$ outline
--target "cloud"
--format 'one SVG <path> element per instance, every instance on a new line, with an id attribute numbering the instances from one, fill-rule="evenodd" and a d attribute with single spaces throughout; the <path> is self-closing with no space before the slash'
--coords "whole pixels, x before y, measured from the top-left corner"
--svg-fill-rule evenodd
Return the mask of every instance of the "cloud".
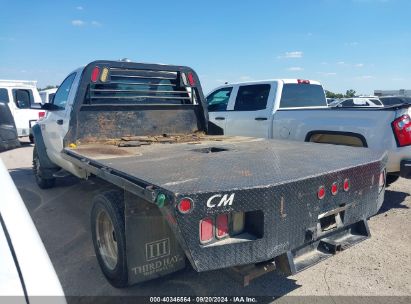
<path id="1" fill-rule="evenodd" d="M 283 55 L 278 56 L 279 59 L 285 58 L 289 59 L 287 58 L 302 58 L 303 56 L 303 52 L 301 51 L 292 51 L 290 52 L 285 52 L 285 54 Z"/>
<path id="2" fill-rule="evenodd" d="M 339 65 L 345 65 L 345 62 L 344 61 L 340 61 L 336 63 Z"/>
<path id="3" fill-rule="evenodd" d="M 359 76 L 355 78 L 362 80 L 366 80 L 375 79 L 375 77 L 370 75 L 362 75 L 364 76 Z"/>
<path id="4" fill-rule="evenodd" d="M 355 42 L 349 42 L 345 44 L 348 46 L 355 46 L 359 45 L 359 42 L 353 41 Z"/>
<path id="5" fill-rule="evenodd" d="M 299 71 L 303 71 L 303 68 L 301 67 L 291 67 L 286 70 L 290 71 L 294 71 L 292 72 Z"/>
<path id="6" fill-rule="evenodd" d="M 238 78 L 242 81 L 248 81 L 252 80 L 252 77 L 245 75 Z"/>
<path id="7" fill-rule="evenodd" d="M 86 25 L 86 22 L 85 22 L 81 20 L 72 20 L 71 23 L 73 26 L 77 26 L 80 27 Z"/>
<path id="8" fill-rule="evenodd" d="M 337 75 L 337 73 L 333 72 L 317 72 L 323 76 L 333 76 Z"/>
<path id="9" fill-rule="evenodd" d="M 362 63 L 357 63 L 359 64 L 355 64 L 355 67 L 362 67 L 365 65 Z"/>
<path id="10" fill-rule="evenodd" d="M 102 23 L 101 23 L 97 21 L 92 21 L 91 24 L 93 26 L 98 27 L 102 26 Z"/>
<path id="11" fill-rule="evenodd" d="M 85 9 L 81 6 L 77 6 L 76 9 L 81 11 L 81 10 Z"/>

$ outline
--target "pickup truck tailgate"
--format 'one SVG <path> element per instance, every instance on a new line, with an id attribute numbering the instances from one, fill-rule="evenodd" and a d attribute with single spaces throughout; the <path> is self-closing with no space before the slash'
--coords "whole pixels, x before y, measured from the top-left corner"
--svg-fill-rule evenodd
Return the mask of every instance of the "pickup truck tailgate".
<path id="1" fill-rule="evenodd" d="M 381 193 L 379 185 L 380 173 L 384 170 L 386 158 L 384 153 L 368 149 L 329 145 L 321 145 L 306 143 L 234 137 L 193 143 L 163 144 L 126 148 L 97 144 L 85 144 L 73 149 L 65 148 L 66 158 L 75 159 L 79 165 L 98 167 L 106 171 L 164 194 L 167 198 L 165 206 L 160 208 L 197 272 L 201 271 L 259 262 L 268 260 L 342 230 L 368 218 L 377 212 L 377 202 Z M 200 221 L 206 218 L 215 218 L 221 214 L 234 214 L 242 211 L 245 215 L 245 230 L 240 234 L 205 244 L 199 241 Z M 182 214 L 176 210 L 176 204 L 183 198 L 190 198 L 194 206 L 190 213 Z M 331 223 L 322 223 L 327 214 L 338 215 L 338 221 Z M 320 185 L 325 187 L 325 197 L 319 200 L 318 193 Z M 344 191 L 342 184 L 349 179 L 350 191 Z M 335 182 L 339 192 L 332 196 L 331 189 Z"/>

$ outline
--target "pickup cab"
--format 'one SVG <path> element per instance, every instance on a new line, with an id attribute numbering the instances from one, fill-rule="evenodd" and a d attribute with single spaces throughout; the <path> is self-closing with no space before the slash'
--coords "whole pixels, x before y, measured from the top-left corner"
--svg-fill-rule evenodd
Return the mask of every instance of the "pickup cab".
<path id="1" fill-rule="evenodd" d="M 0 100 L 7 103 L 13 116 L 19 137 L 29 136 L 32 142 L 32 138 L 30 130 L 33 125 L 37 122 L 37 120 L 43 117 L 45 113 L 41 108 L 41 99 L 36 86 L 37 82 L 36 81 L 16 80 L 0 80 Z"/>
<path id="2" fill-rule="evenodd" d="M 33 170 L 38 185 L 42 188 L 53 188 L 56 177 L 66 171 L 80 178 L 100 178 L 104 184 L 94 199 L 91 214 L 91 232 L 96 256 L 102 271 L 112 285 L 122 287 L 160 277 L 184 268 L 187 259 L 197 272 L 257 263 L 274 263 L 287 274 L 298 272 L 369 237 L 367 219 L 376 213 L 382 204 L 385 188 L 385 154 L 377 151 L 317 144 L 269 140 L 246 137 L 209 136 L 207 107 L 197 74 L 190 67 L 117 61 L 95 61 L 70 73 L 60 86 L 52 102 L 42 105 L 47 111 L 46 117 L 33 127 L 35 143 L 33 151 Z M 332 155 L 332 158 L 317 158 L 320 153 Z"/>
<path id="3" fill-rule="evenodd" d="M 323 88 L 319 82 L 311 80 L 291 79 L 279 79 L 254 82 L 248 82 L 224 85 L 215 89 L 206 97 L 208 105 L 209 118 L 215 134 L 252 136 L 257 137 L 354 146 L 388 151 L 387 176 L 387 184 L 393 182 L 400 176 L 411 179 L 411 109 L 409 104 L 396 105 L 376 108 L 368 107 L 328 107 Z"/>

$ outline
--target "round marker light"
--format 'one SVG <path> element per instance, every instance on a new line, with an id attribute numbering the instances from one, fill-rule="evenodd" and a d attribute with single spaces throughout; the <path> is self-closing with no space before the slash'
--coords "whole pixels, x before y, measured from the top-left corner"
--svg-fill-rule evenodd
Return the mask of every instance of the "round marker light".
<path id="1" fill-rule="evenodd" d="M 348 178 L 344 180 L 343 188 L 345 192 L 349 191 L 350 187 L 350 182 Z"/>
<path id="2" fill-rule="evenodd" d="M 191 199 L 189 198 L 185 198 L 181 199 L 177 206 L 177 208 L 180 213 L 185 214 L 191 211 L 192 207 L 193 207 L 193 203 Z"/>
<path id="3" fill-rule="evenodd" d="M 331 187 L 331 192 L 334 197 L 338 192 L 338 186 L 336 182 L 334 182 Z"/>
<path id="4" fill-rule="evenodd" d="M 318 195 L 318 199 L 322 200 L 325 196 L 326 192 L 324 186 L 320 186 L 318 190 L 317 197 Z"/>

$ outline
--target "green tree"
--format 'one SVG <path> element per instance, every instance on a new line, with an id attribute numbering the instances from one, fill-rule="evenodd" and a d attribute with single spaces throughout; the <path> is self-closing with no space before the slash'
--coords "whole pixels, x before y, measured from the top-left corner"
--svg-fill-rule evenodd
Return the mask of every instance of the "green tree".
<path id="1" fill-rule="evenodd" d="M 326 90 L 325 89 L 326 97 L 327 98 L 343 98 L 344 96 L 344 95 L 340 93 L 336 93 Z"/>
<path id="2" fill-rule="evenodd" d="M 356 91 L 352 89 L 348 90 L 347 89 L 345 96 L 343 97 L 349 97 L 347 98 L 355 97 L 356 93 Z"/>

